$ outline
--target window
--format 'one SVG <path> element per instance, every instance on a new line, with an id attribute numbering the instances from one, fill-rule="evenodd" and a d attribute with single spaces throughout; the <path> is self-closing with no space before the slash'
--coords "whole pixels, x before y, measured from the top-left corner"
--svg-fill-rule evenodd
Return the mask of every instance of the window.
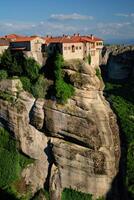
<path id="1" fill-rule="evenodd" d="M 64 47 L 64 50 L 67 50 L 67 47 Z"/>
<path id="2" fill-rule="evenodd" d="M 68 50 L 70 50 L 70 46 L 69 45 Z"/>
<path id="3" fill-rule="evenodd" d="M 79 49 L 81 49 L 81 46 L 79 46 Z"/>
<path id="4" fill-rule="evenodd" d="M 78 50 L 78 46 L 76 46 L 76 50 Z"/>
<path id="5" fill-rule="evenodd" d="M 76 46 L 72 45 L 72 52 L 75 52 L 75 47 Z"/>

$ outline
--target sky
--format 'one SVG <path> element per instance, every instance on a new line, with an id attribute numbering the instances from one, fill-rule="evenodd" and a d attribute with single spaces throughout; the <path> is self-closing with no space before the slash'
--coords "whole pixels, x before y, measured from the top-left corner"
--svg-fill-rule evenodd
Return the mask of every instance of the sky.
<path id="1" fill-rule="evenodd" d="M 104 40 L 117 39 L 123 40 L 130 39 L 128 40 L 134 39 L 134 0 L 21 0 L 0 0 L 0 35 L 3 35 L 13 33 L 28 35 L 53 35 L 70 34 L 79 33 L 85 35 L 93 34 L 104 39 Z"/>

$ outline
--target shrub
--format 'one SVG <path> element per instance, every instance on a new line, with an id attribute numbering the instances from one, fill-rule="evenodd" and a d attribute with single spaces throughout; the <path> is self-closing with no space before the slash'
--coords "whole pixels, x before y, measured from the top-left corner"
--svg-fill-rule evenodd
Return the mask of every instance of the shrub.
<path id="1" fill-rule="evenodd" d="M 24 76 L 22 77 L 20 77 L 21 83 L 22 81 L 23 89 L 29 92 L 30 94 L 31 92 L 31 88 L 32 86 L 29 78 Z"/>
<path id="2" fill-rule="evenodd" d="M 0 70 L 0 80 L 5 79 L 7 79 L 8 75 L 6 71 L 7 70 Z"/>
<path id="3" fill-rule="evenodd" d="M 56 96 L 58 99 L 60 103 L 66 103 L 68 98 L 69 98 L 74 95 L 74 89 L 72 85 L 71 84 L 67 84 L 66 81 L 65 83 L 63 79 L 59 79 L 61 80 L 56 80 L 55 89 L 56 87 Z"/>
<path id="4" fill-rule="evenodd" d="M 20 170 L 19 165 L 19 155 L 16 149 L 16 144 L 14 140 L 5 129 L 1 128 L 0 129 L 0 163 L 0 187 L 2 188 L 8 185 L 18 178 Z"/>
<path id="5" fill-rule="evenodd" d="M 18 152 L 15 138 L 10 134 L 12 133 L 7 132 L 4 128 L 0 127 L 0 188 L 3 188 L 1 189 L 8 187 L 8 186 L 19 178 L 21 170 L 28 164 L 32 162 L 32 160 L 23 155 Z"/>
<path id="6" fill-rule="evenodd" d="M 38 63 L 32 58 L 28 58 L 25 60 L 24 67 L 24 71 L 27 77 L 32 81 L 34 81 L 38 78 L 39 74 L 40 67 Z"/>
<path id="7" fill-rule="evenodd" d="M 13 59 L 12 61 L 12 57 L 11 52 L 8 48 L 7 50 L 5 50 L 1 57 L 1 65 L 3 68 L 3 69 L 7 70 L 11 69 Z"/>
<path id="8" fill-rule="evenodd" d="M 48 87 L 48 83 L 46 79 L 45 79 L 43 75 L 40 75 L 34 86 L 32 88 L 32 93 L 34 97 L 39 98 L 45 98 L 47 89 Z"/>
<path id="9" fill-rule="evenodd" d="M 18 60 L 16 60 L 16 58 L 14 54 L 13 55 L 9 49 L 8 49 L 6 50 L 5 50 L 1 57 L 1 65 L 2 69 L 6 70 L 10 76 L 20 76 L 23 72 L 22 65 L 20 65 L 20 61 Z"/>
<path id="10" fill-rule="evenodd" d="M 102 79 L 101 72 L 99 68 L 96 68 L 96 75 L 101 81 Z"/>
<path id="11" fill-rule="evenodd" d="M 61 54 L 57 54 L 56 56 L 55 63 L 55 71 L 54 69 L 55 77 L 55 86 L 56 96 L 58 99 L 60 103 L 66 103 L 68 98 L 69 98 L 74 95 L 74 87 L 70 84 L 66 83 L 64 80 L 64 76 L 62 70 L 63 65 L 64 67 L 64 63 L 63 56 Z"/>
<path id="12" fill-rule="evenodd" d="M 71 189 L 69 189 L 65 188 L 62 193 L 62 200 L 92 200 L 92 195 L 91 194 L 87 194 Z"/>

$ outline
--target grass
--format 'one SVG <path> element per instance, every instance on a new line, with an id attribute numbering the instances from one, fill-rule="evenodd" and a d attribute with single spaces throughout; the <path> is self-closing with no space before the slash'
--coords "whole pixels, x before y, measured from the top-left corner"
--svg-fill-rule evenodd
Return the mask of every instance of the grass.
<path id="1" fill-rule="evenodd" d="M 4 191 L 8 193 L 8 195 L 13 196 L 11 197 L 17 198 L 16 195 L 18 196 L 17 188 L 15 187 L 14 186 L 16 182 L 20 179 L 21 171 L 29 164 L 33 162 L 33 160 L 28 158 L 28 157 L 19 152 L 17 148 L 17 143 L 12 133 L 10 133 L 2 127 L 0 127 L 0 188 Z"/>

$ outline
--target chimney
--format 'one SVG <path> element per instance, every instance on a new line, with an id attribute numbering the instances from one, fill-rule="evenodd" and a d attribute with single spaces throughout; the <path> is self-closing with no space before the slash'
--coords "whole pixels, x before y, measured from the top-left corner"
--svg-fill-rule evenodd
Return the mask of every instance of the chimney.
<path id="1" fill-rule="evenodd" d="M 65 37 L 65 34 L 63 34 L 63 37 Z"/>
<path id="2" fill-rule="evenodd" d="M 94 37 L 92 33 L 90 36 L 93 41 Z"/>
<path id="3" fill-rule="evenodd" d="M 78 33 L 77 36 L 80 36 L 80 33 Z"/>
<path id="4" fill-rule="evenodd" d="M 74 35 L 75 36 L 76 36 L 75 32 Z"/>

